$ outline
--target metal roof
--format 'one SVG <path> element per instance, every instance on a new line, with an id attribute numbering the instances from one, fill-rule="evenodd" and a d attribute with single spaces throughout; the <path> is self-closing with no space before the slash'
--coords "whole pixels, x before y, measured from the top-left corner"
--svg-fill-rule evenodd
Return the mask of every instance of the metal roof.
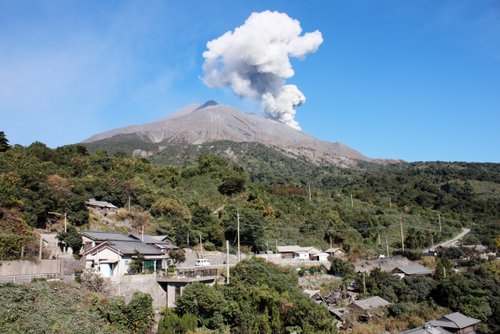
<path id="1" fill-rule="evenodd" d="M 471 326 L 480 322 L 480 320 L 465 316 L 459 312 L 454 312 L 456 313 L 449 314 L 444 316 L 444 319 L 446 319 L 456 324 L 460 329 Z"/>
<path id="2" fill-rule="evenodd" d="M 277 249 L 278 253 L 287 253 L 292 252 L 296 253 L 303 252 L 309 253 L 310 251 L 317 252 L 322 252 L 317 249 L 313 247 L 303 247 L 296 245 L 293 245 L 289 246 L 278 246 Z"/>
<path id="3" fill-rule="evenodd" d="M 318 295 L 320 294 L 320 290 L 312 290 L 304 289 L 303 292 L 308 295 L 309 298 L 311 298 L 315 295 L 318 294 Z"/>
<path id="4" fill-rule="evenodd" d="M 145 234 L 143 235 L 139 233 L 132 233 L 128 235 L 130 237 L 137 240 L 141 241 L 148 244 L 172 244 L 172 242 L 168 241 L 159 240 L 153 236 Z"/>
<path id="5" fill-rule="evenodd" d="M 354 304 L 364 310 L 368 310 L 374 308 L 386 306 L 390 305 L 392 304 L 388 301 L 378 296 L 374 296 L 376 297 L 373 297 L 361 300 L 354 301 L 353 304 Z"/>
<path id="6" fill-rule="evenodd" d="M 95 241 L 104 241 L 108 240 L 112 241 L 116 240 L 117 241 L 136 241 L 136 240 L 117 232 L 113 232 L 93 231 L 81 231 L 80 234 L 89 238 Z"/>
<path id="7" fill-rule="evenodd" d="M 100 207 L 105 208 L 117 209 L 117 207 L 111 203 L 103 201 L 98 201 L 94 199 L 90 199 L 84 203 L 91 206 L 96 206 Z"/>
<path id="8" fill-rule="evenodd" d="M 330 248 L 324 251 L 327 253 L 334 253 L 338 251 L 343 252 L 341 253 L 345 253 L 345 251 L 343 249 L 339 248 Z"/>
<path id="9" fill-rule="evenodd" d="M 429 275 L 433 273 L 433 270 L 427 268 L 419 264 L 410 264 L 408 265 L 398 266 L 393 270 L 398 270 L 402 272 L 407 275 Z"/>
<path id="10" fill-rule="evenodd" d="M 433 320 L 427 323 L 429 327 L 426 332 L 424 326 L 399 333 L 402 334 L 441 334 L 447 334 L 452 333 L 443 328 L 448 328 L 453 329 L 453 333 L 458 329 L 463 329 L 474 325 L 480 322 L 480 320 L 468 317 L 458 312 L 454 312 L 456 313 L 449 314 L 438 320 Z"/>

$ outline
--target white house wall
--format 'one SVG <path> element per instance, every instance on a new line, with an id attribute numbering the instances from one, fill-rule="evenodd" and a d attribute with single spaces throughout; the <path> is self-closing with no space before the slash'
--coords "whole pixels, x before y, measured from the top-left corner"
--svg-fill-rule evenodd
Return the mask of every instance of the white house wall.
<path id="1" fill-rule="evenodd" d="M 129 257 L 122 258 L 121 256 L 114 251 L 108 248 L 104 248 L 93 254 L 87 254 L 86 259 L 86 268 L 92 268 L 92 263 L 94 268 L 97 272 L 101 272 L 100 264 L 107 263 L 105 264 L 112 263 L 113 267 L 112 275 L 109 277 L 113 280 L 118 280 L 127 273 L 131 258 Z M 102 270 L 103 277 L 107 277 L 106 272 L 108 270 L 103 267 Z"/>

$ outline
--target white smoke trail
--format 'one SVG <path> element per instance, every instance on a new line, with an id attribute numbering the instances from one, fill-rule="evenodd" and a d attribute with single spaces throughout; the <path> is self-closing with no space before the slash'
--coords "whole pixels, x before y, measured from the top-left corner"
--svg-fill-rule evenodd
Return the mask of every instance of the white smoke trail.
<path id="1" fill-rule="evenodd" d="M 208 50 L 203 53 L 205 60 L 203 67 L 204 71 L 204 82 L 210 87 L 222 87 L 229 86 L 237 96 L 260 99 L 265 113 L 269 117 L 294 128 L 300 130 L 300 126 L 295 119 L 296 108 L 305 102 L 305 97 L 296 85 L 285 85 L 285 80 L 291 78 L 294 74 L 290 61 L 290 57 L 303 59 L 307 54 L 315 52 L 323 41 L 322 35 L 318 30 L 301 36 L 302 30 L 299 21 L 293 19 L 284 13 L 266 11 L 259 13 L 252 13 L 243 25 L 207 43 Z"/>

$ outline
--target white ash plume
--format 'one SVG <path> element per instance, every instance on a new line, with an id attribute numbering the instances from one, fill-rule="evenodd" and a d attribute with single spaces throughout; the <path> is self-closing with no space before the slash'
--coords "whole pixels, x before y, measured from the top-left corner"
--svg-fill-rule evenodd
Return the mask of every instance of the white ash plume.
<path id="1" fill-rule="evenodd" d="M 290 61 L 290 57 L 303 59 L 307 54 L 315 52 L 323 41 L 321 32 L 315 31 L 301 36 L 302 30 L 299 21 L 291 18 L 284 13 L 265 11 L 260 13 L 252 13 L 243 25 L 207 43 L 208 50 L 203 53 L 205 60 L 203 67 L 204 71 L 204 82 L 210 87 L 215 87 L 219 88 L 229 86 L 236 95 L 246 98 L 253 98 L 261 100 L 263 110 L 267 116 L 291 127 L 300 130 L 300 126 L 295 119 L 296 108 L 305 102 L 305 97 L 296 85 L 285 84 L 285 80 L 291 78 L 294 74 Z"/>

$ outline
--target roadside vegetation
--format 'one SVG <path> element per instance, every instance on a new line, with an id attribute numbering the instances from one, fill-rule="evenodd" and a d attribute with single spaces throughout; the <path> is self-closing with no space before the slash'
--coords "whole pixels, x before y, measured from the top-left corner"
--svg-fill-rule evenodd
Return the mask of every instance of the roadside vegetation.
<path id="1" fill-rule="evenodd" d="M 38 281 L 28 284 L 0 284 L 0 333 L 24 333 L 43 334 L 47 333 L 76 334 L 108 334 L 112 333 L 121 334 L 136 333 L 147 334 L 152 325 L 153 313 L 151 296 L 141 293 L 136 293 L 128 304 L 119 298 L 110 299 L 99 293 L 89 290 L 77 283 L 70 284 L 58 281 L 49 282 L 45 281 Z"/>
<path id="2" fill-rule="evenodd" d="M 230 284 L 219 286 L 207 286 L 200 283 L 194 283 L 187 286 L 182 296 L 178 299 L 175 311 L 167 311 L 160 323 L 158 333 L 163 334 L 172 333 L 172 319 L 178 319 L 179 330 L 174 333 L 187 333 L 180 324 L 188 321 L 182 319 L 194 319 L 191 323 L 215 333 L 276 333 L 318 333 L 337 333 L 333 319 L 326 308 L 315 303 L 306 296 L 299 287 L 294 273 L 275 266 L 257 258 L 253 258 L 239 263 L 231 272 Z"/>

